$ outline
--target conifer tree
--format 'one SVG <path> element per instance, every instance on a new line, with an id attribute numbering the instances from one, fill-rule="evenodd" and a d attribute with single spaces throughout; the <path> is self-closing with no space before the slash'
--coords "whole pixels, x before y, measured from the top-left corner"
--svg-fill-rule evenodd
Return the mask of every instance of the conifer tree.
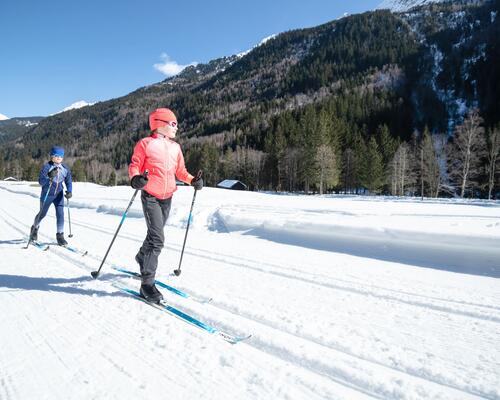
<path id="1" fill-rule="evenodd" d="M 366 146 L 366 152 L 361 161 L 361 170 L 360 181 L 362 186 L 363 186 L 372 192 L 379 192 L 384 183 L 383 164 L 382 154 L 379 149 L 376 139 L 372 136 Z"/>
<path id="2" fill-rule="evenodd" d="M 79 182 L 85 182 L 86 180 L 85 168 L 82 160 L 78 158 L 73 164 L 72 169 L 71 167 L 72 176 L 73 180 Z"/>
<path id="3" fill-rule="evenodd" d="M 200 159 L 200 164 L 199 168 L 203 171 L 203 175 L 204 181 L 207 186 L 214 186 L 218 183 L 219 179 L 218 170 L 218 165 L 219 153 L 217 147 L 213 144 L 206 142 L 202 145 Z"/>
<path id="4" fill-rule="evenodd" d="M 232 148 L 228 147 L 224 153 L 223 159 L 221 165 L 222 169 L 221 174 L 222 172 L 222 178 L 226 179 L 230 179 L 235 177 L 236 173 L 236 169 L 234 157 Z"/>
<path id="5" fill-rule="evenodd" d="M 299 175 L 304 185 L 304 192 L 309 193 L 311 183 L 317 182 L 318 169 L 316 154 L 317 148 L 321 142 L 321 138 L 317 116 L 312 106 L 308 106 L 300 121 L 300 127 L 302 134 L 301 158 L 300 165 Z"/>

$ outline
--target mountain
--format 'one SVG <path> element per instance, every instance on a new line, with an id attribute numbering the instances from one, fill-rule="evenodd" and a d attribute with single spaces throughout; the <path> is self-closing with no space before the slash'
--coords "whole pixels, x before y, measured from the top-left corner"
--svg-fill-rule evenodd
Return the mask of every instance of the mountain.
<path id="1" fill-rule="evenodd" d="M 27 132 L 38 124 L 44 117 L 39 116 L 33 117 L 18 117 L 10 119 L 0 113 L 0 143 L 6 144 L 4 143 L 15 141 L 23 136 Z M 72 110 L 77 109 L 95 104 L 96 103 L 89 103 L 83 100 L 74 103 L 57 113 L 57 114 Z"/>
<path id="2" fill-rule="evenodd" d="M 70 106 L 66 107 L 57 113 L 55 114 L 57 114 L 71 110 L 76 109 L 77 109 L 88 106 L 94 105 L 96 103 L 89 103 L 83 100 L 81 100 L 71 104 Z"/>
<path id="3" fill-rule="evenodd" d="M 388 9 L 394 12 L 400 12 L 407 11 L 415 7 L 420 6 L 426 5 L 432 3 L 438 3 L 450 0 L 383 0 L 375 9 Z"/>
<path id="4" fill-rule="evenodd" d="M 4 145 L 4 159 L 8 161 L 25 157 L 42 160 L 55 142 L 66 147 L 67 162 L 82 161 L 82 176 L 97 182 L 108 182 L 111 172 L 124 181 L 134 144 L 148 133 L 147 115 L 153 108 L 169 106 L 178 114 L 180 125 L 179 138 L 190 170 L 204 168 L 206 181 L 213 185 L 222 177 L 235 177 L 249 183 L 251 187 L 281 188 L 285 182 L 289 190 L 306 190 L 316 177 L 316 169 L 303 169 L 318 164 L 313 155 L 320 144 L 327 143 L 335 153 L 341 174 L 347 173 L 345 162 L 351 151 L 360 159 L 369 153 L 366 146 L 372 142 L 373 151 L 384 153 L 382 159 L 386 168 L 398 141 L 410 141 L 414 131 L 422 132 L 426 126 L 432 132 L 452 133 L 455 126 L 462 122 L 467 110 L 478 108 L 488 127 L 500 123 L 500 30 L 497 16 L 499 1 L 462 0 L 445 3 L 432 3 L 401 13 L 379 10 L 345 17 L 313 28 L 294 30 L 276 35 L 243 55 L 235 55 L 188 67 L 176 76 L 137 90 L 123 97 L 68 111 L 46 118 L 22 137 Z M 283 182 L 284 172 L 297 170 L 296 176 Z M 361 173 L 357 172 L 357 181 L 362 182 Z"/>
<path id="5" fill-rule="evenodd" d="M 44 117 L 16 117 L 14 118 L 0 119 L 0 143 L 4 144 L 10 141 L 16 140 L 21 137 L 29 130 L 38 124 Z"/>

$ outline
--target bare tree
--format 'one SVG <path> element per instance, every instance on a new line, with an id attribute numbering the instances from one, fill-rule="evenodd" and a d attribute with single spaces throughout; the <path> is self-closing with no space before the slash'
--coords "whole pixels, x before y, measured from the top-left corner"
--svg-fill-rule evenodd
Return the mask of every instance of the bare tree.
<path id="1" fill-rule="evenodd" d="M 93 158 L 89 164 L 87 164 L 87 176 L 90 177 L 91 182 L 98 182 L 99 174 L 99 162 Z"/>
<path id="2" fill-rule="evenodd" d="M 487 157 L 488 179 L 488 199 L 491 199 L 493 190 L 495 186 L 495 177 L 499 175 L 500 166 L 497 162 L 499 156 L 500 150 L 500 126 L 496 126 L 498 127 L 493 128 L 488 131 L 487 140 Z"/>
<path id="3" fill-rule="evenodd" d="M 102 163 L 101 165 L 100 163 L 99 180 L 98 184 L 107 184 L 111 181 L 110 177 L 114 172 L 116 174 L 113 168 L 111 164 L 109 163 Z M 116 175 L 113 179 L 113 185 L 117 184 L 116 183 Z"/>
<path id="4" fill-rule="evenodd" d="M 448 154 L 450 177 L 460 188 L 460 197 L 464 197 L 466 189 L 477 183 L 476 179 L 480 173 L 481 156 L 484 151 L 484 129 L 480 126 L 483 121 L 476 110 L 472 110 L 468 115 L 463 124 L 457 127 L 455 132 L 455 136 L 450 144 Z"/>
<path id="5" fill-rule="evenodd" d="M 265 160 L 265 154 L 261 151 L 251 149 L 247 147 L 246 152 L 246 164 L 247 168 L 246 178 L 249 179 L 249 182 L 251 189 L 259 190 L 262 185 L 262 176 L 264 168 Z"/>
<path id="6" fill-rule="evenodd" d="M 336 163 L 336 156 L 334 151 L 332 147 L 325 144 L 323 144 L 318 147 L 316 154 L 316 160 L 318 164 L 319 170 L 318 178 L 319 182 L 319 193 L 322 194 L 324 193 L 324 186 L 331 186 L 337 184 L 339 175 Z"/>
<path id="7" fill-rule="evenodd" d="M 408 143 L 403 142 L 398 148 L 392 160 L 390 167 L 390 173 L 391 193 L 394 195 L 404 196 L 407 189 L 415 184 L 416 180 L 416 175 L 413 166 L 414 163 Z"/>

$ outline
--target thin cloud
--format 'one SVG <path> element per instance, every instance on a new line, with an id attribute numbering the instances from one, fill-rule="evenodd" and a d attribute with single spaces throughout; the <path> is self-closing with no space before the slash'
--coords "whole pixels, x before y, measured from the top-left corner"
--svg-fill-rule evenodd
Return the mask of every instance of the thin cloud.
<path id="1" fill-rule="evenodd" d="M 163 62 L 154 64 L 154 68 L 168 77 L 176 75 L 184 69 L 189 66 L 198 64 L 194 62 L 190 64 L 186 65 L 181 65 L 176 62 L 169 57 L 166 53 L 162 53 L 160 57 Z"/>

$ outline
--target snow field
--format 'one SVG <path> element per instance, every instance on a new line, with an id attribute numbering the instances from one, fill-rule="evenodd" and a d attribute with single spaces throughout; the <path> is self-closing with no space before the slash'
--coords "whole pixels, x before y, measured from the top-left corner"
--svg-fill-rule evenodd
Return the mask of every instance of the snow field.
<path id="1" fill-rule="evenodd" d="M 497 203 L 478 204 L 431 202 L 421 205 L 414 201 L 294 196 L 231 192 L 207 188 L 198 194 L 180 278 L 170 276 L 178 261 L 193 189 L 183 187 L 176 193 L 157 278 L 200 297 L 214 297 L 210 304 L 199 304 L 162 291 L 172 305 L 210 324 L 236 334 L 253 334 L 249 341 L 232 346 L 115 290 L 116 282 L 137 289 L 138 281 L 123 277 L 106 264 L 98 281 L 91 279 L 90 271 L 97 269 L 133 191 L 129 188 L 109 188 L 76 183 L 71 218 L 74 237 L 69 243 L 77 249 L 90 251 L 86 257 L 52 245 L 47 253 L 34 248 L 20 250 L 37 208 L 38 188 L 25 184 L 1 184 L 0 189 L 0 299 L 3 312 L 0 323 L 1 359 L 10 360 L 0 370 L 0 398 L 54 398 L 92 398 L 148 397 L 159 394 L 190 398 L 402 398 L 499 398 L 499 355 L 500 291 L 496 261 L 499 254 L 491 244 L 499 236 L 500 208 Z M 391 225 L 407 233 L 433 231 L 431 222 L 422 221 L 422 215 L 437 215 L 433 223 L 453 251 L 469 238 L 471 253 L 488 250 L 488 255 L 480 259 L 476 275 L 452 272 L 456 269 L 475 269 L 471 264 L 442 265 L 439 258 L 432 258 L 425 269 L 425 259 L 412 254 L 408 258 L 419 261 L 414 265 L 397 261 L 398 254 L 379 253 L 368 257 L 365 244 L 374 246 L 374 231 L 386 232 Z M 137 271 L 133 257 L 145 236 L 145 224 L 141 216 L 140 203 L 137 199 L 108 258 L 109 263 Z M 328 233 L 348 224 L 353 229 L 348 241 L 355 241 L 356 230 L 370 239 L 346 246 L 328 242 Z M 53 242 L 54 214 L 51 209 L 39 232 L 42 242 Z M 324 242 L 318 246 L 319 224 L 325 226 Z M 398 227 L 397 214 L 405 214 L 406 224 Z"/>

